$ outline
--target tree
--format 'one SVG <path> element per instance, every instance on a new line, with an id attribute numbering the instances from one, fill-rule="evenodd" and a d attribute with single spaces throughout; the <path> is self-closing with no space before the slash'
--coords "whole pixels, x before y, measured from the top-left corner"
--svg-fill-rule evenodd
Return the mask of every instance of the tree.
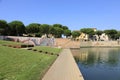
<path id="1" fill-rule="evenodd" d="M 53 24 L 53 27 L 57 27 L 62 28 L 62 25 L 60 24 Z"/>
<path id="2" fill-rule="evenodd" d="M 0 20 L 0 34 L 3 35 L 8 35 L 9 29 L 9 27 L 6 21 L 4 20 Z"/>
<path id="3" fill-rule="evenodd" d="M 36 23 L 33 23 L 29 24 L 27 27 L 26 25 L 26 29 L 27 33 L 33 33 L 31 34 L 38 33 L 40 30 L 40 24 Z"/>
<path id="4" fill-rule="evenodd" d="M 49 34 L 55 35 L 57 33 L 57 29 L 55 27 L 51 26 L 49 28 Z"/>
<path id="5" fill-rule="evenodd" d="M 19 35 L 23 35 L 21 34 L 25 33 L 25 28 L 24 24 L 20 21 L 13 21 L 9 23 L 8 24 L 10 28 L 10 35 L 14 36 Z"/>
<path id="6" fill-rule="evenodd" d="M 94 36 L 93 39 L 94 40 L 100 40 L 100 35 L 102 35 L 103 31 L 99 30 L 94 33 L 98 36 Z"/>
<path id="7" fill-rule="evenodd" d="M 93 29 L 89 28 L 84 28 L 80 30 L 80 31 L 89 35 L 94 35 L 95 33 Z"/>
<path id="8" fill-rule="evenodd" d="M 89 38 L 92 38 L 95 33 L 93 29 L 91 28 L 84 28 L 80 30 L 82 32 L 89 35 Z"/>
<path id="9" fill-rule="evenodd" d="M 68 30 L 68 27 L 66 26 L 62 26 L 63 30 Z"/>
<path id="10" fill-rule="evenodd" d="M 99 36 L 104 32 L 100 30 L 96 31 L 95 34 L 97 34 Z"/>
<path id="11" fill-rule="evenodd" d="M 73 31 L 72 33 L 72 37 L 75 38 L 79 36 L 80 36 L 80 32 L 77 31 Z"/>
<path id="12" fill-rule="evenodd" d="M 55 37 L 57 38 L 61 38 L 61 37 L 63 33 L 63 29 L 58 27 L 54 27 L 55 31 Z"/>
<path id="13" fill-rule="evenodd" d="M 66 29 L 65 31 L 64 29 L 64 35 L 67 37 L 71 35 L 71 30 Z"/>
<path id="14" fill-rule="evenodd" d="M 34 33 L 34 36 L 37 37 L 41 37 L 42 35 L 42 33 L 38 32 L 39 33 Z"/>
<path id="15" fill-rule="evenodd" d="M 43 34 L 47 34 L 48 36 L 49 32 L 49 27 L 51 26 L 47 24 L 43 24 L 41 25 L 42 31 Z"/>
<path id="16" fill-rule="evenodd" d="M 57 38 L 61 38 L 62 34 L 64 34 L 64 32 L 63 28 L 61 24 L 54 24 L 50 27 L 49 32 L 50 30 L 50 34 L 52 34 Z M 64 26 L 64 28 L 68 28 L 66 27 Z"/>
<path id="17" fill-rule="evenodd" d="M 120 37 L 120 31 L 117 31 L 117 34 L 115 34 L 115 39 L 119 39 Z"/>
<path id="18" fill-rule="evenodd" d="M 110 29 L 112 30 L 104 30 L 104 34 L 105 32 L 109 37 L 110 39 L 114 40 L 115 38 L 116 33 L 117 35 L 117 31 L 114 29 Z"/>

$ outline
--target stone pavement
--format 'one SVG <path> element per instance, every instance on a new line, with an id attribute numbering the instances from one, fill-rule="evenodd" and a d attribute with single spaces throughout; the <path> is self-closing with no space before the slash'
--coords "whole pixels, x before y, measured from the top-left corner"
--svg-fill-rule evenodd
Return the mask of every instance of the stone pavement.
<path id="1" fill-rule="evenodd" d="M 63 49 L 63 50 L 60 55 L 53 64 L 48 71 L 44 76 L 42 80 L 84 80 L 82 75 L 78 68 L 78 67 L 74 59 L 70 50 L 71 49 Z"/>

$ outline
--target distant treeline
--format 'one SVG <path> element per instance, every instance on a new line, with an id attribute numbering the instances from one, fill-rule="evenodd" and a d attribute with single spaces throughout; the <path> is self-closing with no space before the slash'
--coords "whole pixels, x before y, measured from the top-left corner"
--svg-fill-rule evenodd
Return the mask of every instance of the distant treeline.
<path id="1" fill-rule="evenodd" d="M 49 35 L 47 34 L 52 34 L 54 36 L 58 38 L 60 38 L 62 34 L 66 36 L 70 36 L 71 34 L 71 30 L 68 30 L 70 29 L 66 26 L 64 26 L 60 24 L 55 24 L 51 25 L 47 24 L 31 23 L 29 25 L 25 26 L 23 22 L 16 20 L 17 21 L 13 21 L 9 23 L 6 23 L 8 22 L 4 20 L 0 20 L 0 35 L 16 36 L 23 36 L 23 34 L 28 34 L 26 35 L 30 36 L 40 37 L 45 34 Z"/>
<path id="2" fill-rule="evenodd" d="M 64 26 L 61 24 L 55 24 L 51 25 L 47 24 L 33 23 L 28 24 L 30 25 L 25 26 L 23 22 L 21 21 L 16 20 L 9 23 L 6 23 L 8 22 L 4 20 L 0 20 L 0 35 L 15 36 L 23 36 L 23 34 L 27 34 L 29 36 L 40 37 L 45 34 L 47 34 L 45 35 L 51 34 L 55 37 L 57 38 L 61 38 L 62 34 L 63 35 L 67 37 L 72 35 L 73 38 L 79 37 L 82 32 L 87 34 L 91 37 L 96 34 L 99 35 L 103 34 L 101 33 L 105 33 L 110 37 L 108 38 L 114 39 L 118 39 L 120 36 L 120 31 L 118 31 L 114 29 L 106 30 L 102 31 L 100 30 L 94 31 L 94 29 L 90 28 L 83 28 L 77 31 L 72 31 L 67 27 L 69 26 Z"/>

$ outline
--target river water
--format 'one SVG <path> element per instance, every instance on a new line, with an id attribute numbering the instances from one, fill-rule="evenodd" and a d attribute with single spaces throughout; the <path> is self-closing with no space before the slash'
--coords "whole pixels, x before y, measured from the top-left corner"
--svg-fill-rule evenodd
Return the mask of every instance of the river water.
<path id="1" fill-rule="evenodd" d="M 85 80 L 120 80 L 120 49 L 118 48 L 82 48 L 78 49 L 73 49 L 71 50 L 76 61 L 80 70 L 82 73 Z"/>

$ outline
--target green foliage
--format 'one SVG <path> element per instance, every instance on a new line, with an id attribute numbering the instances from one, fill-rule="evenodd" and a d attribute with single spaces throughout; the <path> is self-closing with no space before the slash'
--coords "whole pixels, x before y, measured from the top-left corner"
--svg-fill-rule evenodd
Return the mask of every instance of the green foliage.
<path id="1" fill-rule="evenodd" d="M 20 35 L 21 37 L 23 33 L 27 33 L 28 35 L 32 37 L 33 36 L 37 37 L 41 37 L 41 35 L 45 34 L 49 35 L 47 34 L 52 34 L 53 35 L 57 38 L 60 38 L 62 34 L 67 35 L 67 36 L 70 35 L 70 31 L 67 26 L 63 26 L 60 24 L 55 24 L 51 25 L 47 24 L 42 24 L 42 25 L 38 23 L 31 23 L 25 27 L 23 23 L 20 21 L 15 20 L 17 21 L 13 21 L 7 24 L 8 23 L 4 20 L 0 20 L 0 34 L 5 35 L 16 36 Z"/>
<path id="2" fill-rule="evenodd" d="M 77 31 L 73 31 L 72 33 L 72 37 L 75 38 L 79 36 L 80 36 L 80 32 Z"/>
<path id="3" fill-rule="evenodd" d="M 120 37 L 120 31 L 118 31 L 116 35 L 115 33 L 115 39 L 119 39 Z"/>
<path id="4" fill-rule="evenodd" d="M 84 28 L 80 30 L 80 31 L 89 35 L 94 35 L 95 33 L 93 29 L 89 28 Z"/>
<path id="5" fill-rule="evenodd" d="M 46 35 L 51 34 L 55 36 L 53 37 L 60 38 L 61 38 L 61 35 L 70 36 L 72 33 L 72 35 L 74 38 L 78 36 L 79 36 L 80 33 L 76 32 L 72 32 L 71 34 L 71 30 L 68 30 L 70 29 L 66 26 L 64 26 L 60 24 L 55 24 L 51 25 L 47 24 L 42 24 L 42 25 L 38 23 L 31 23 L 27 26 L 25 27 L 23 23 L 20 21 L 15 20 L 17 21 L 13 21 L 9 23 L 8 23 L 4 20 L 0 20 L 0 35 L 4 35 L 17 36 L 19 35 L 22 36 L 22 34 L 26 33 L 30 36 L 40 37 L 44 34 L 48 34 Z M 83 28 L 79 31 L 87 34 L 88 34 L 90 38 L 91 36 L 91 39 L 94 34 L 100 35 L 104 32 L 100 30 L 99 30 L 95 32 L 94 31 L 92 28 Z M 119 37 L 120 36 L 118 31 L 114 29 L 110 29 L 112 30 L 104 30 L 104 31 L 109 37 L 110 38 L 114 40 L 114 39 L 118 39 Z"/>
<path id="6" fill-rule="evenodd" d="M 94 33 L 98 35 L 98 36 L 102 34 L 104 32 L 100 30 L 99 30 Z"/>
<path id="7" fill-rule="evenodd" d="M 24 44 L 23 45 L 22 43 L 21 48 L 25 48 L 29 45 Z"/>
<path id="8" fill-rule="evenodd" d="M 107 35 L 116 34 L 118 32 L 114 29 L 110 29 L 112 30 L 104 30 L 104 31 Z"/>
<path id="9" fill-rule="evenodd" d="M 94 30 L 91 28 L 84 28 L 80 30 L 82 32 L 89 35 L 89 39 L 92 39 L 94 34 L 95 34 Z"/>
<path id="10" fill-rule="evenodd" d="M 49 34 L 49 29 L 50 25 L 46 24 L 42 24 L 41 26 L 42 30 L 41 32 L 44 34 Z"/>
<path id="11" fill-rule="evenodd" d="M 0 34 L 3 35 L 8 35 L 9 28 L 7 22 L 4 20 L 0 20 Z"/>
<path id="12" fill-rule="evenodd" d="M 46 35 L 51 34 L 55 36 L 55 37 L 60 38 L 63 33 L 64 35 L 64 30 L 68 30 L 68 27 L 67 26 L 63 26 L 60 24 L 56 24 L 52 25 L 44 24 L 40 25 L 36 24 L 31 24 L 26 27 L 27 33 L 30 33 L 35 34 L 36 37 L 39 37 L 39 34 L 41 36 L 43 34 L 48 34 Z M 68 35 L 68 34 L 67 33 L 67 35 Z"/>
<path id="13" fill-rule="evenodd" d="M 58 27 L 53 28 L 55 29 L 56 33 L 54 34 L 56 38 L 61 38 L 61 37 L 63 33 L 63 29 Z"/>
<path id="14" fill-rule="evenodd" d="M 40 29 L 40 24 L 36 23 L 33 23 L 29 24 L 27 27 L 26 25 L 26 29 L 27 33 L 38 33 Z"/>
<path id="15" fill-rule="evenodd" d="M 8 24 L 10 28 L 10 35 L 16 36 L 19 35 L 23 35 L 21 34 L 25 33 L 25 28 L 24 24 L 20 21 L 13 21 L 9 23 Z"/>
<path id="16" fill-rule="evenodd" d="M 71 35 L 71 30 L 66 29 L 65 31 L 64 29 L 64 35 L 67 37 Z"/>
<path id="17" fill-rule="evenodd" d="M 42 35 L 42 33 L 35 33 L 35 37 L 41 37 Z"/>
<path id="18" fill-rule="evenodd" d="M 49 33 L 55 35 L 57 32 L 58 31 L 54 28 L 56 27 L 51 27 L 53 26 L 49 27 Z"/>
<path id="19" fill-rule="evenodd" d="M 62 28 L 62 25 L 60 24 L 53 24 L 53 27 L 57 27 Z"/>
<path id="20" fill-rule="evenodd" d="M 68 27 L 66 26 L 62 26 L 63 30 L 68 30 Z"/>
<path id="21" fill-rule="evenodd" d="M 56 38 L 60 38 L 62 34 L 66 35 L 67 36 L 71 35 L 71 31 L 69 30 L 67 26 L 63 26 L 60 24 L 55 24 L 49 28 L 49 33 L 55 35 Z"/>
<path id="22" fill-rule="evenodd" d="M 32 49 L 36 49 L 38 51 L 47 52 L 55 54 L 59 54 L 61 50 L 62 49 L 56 48 L 55 48 L 44 46 L 37 46 Z"/>
<path id="23" fill-rule="evenodd" d="M 105 32 L 109 37 L 110 38 L 113 40 L 113 38 L 114 40 L 117 33 L 118 32 L 114 29 L 110 29 L 112 30 L 104 30 L 104 34 Z"/>

